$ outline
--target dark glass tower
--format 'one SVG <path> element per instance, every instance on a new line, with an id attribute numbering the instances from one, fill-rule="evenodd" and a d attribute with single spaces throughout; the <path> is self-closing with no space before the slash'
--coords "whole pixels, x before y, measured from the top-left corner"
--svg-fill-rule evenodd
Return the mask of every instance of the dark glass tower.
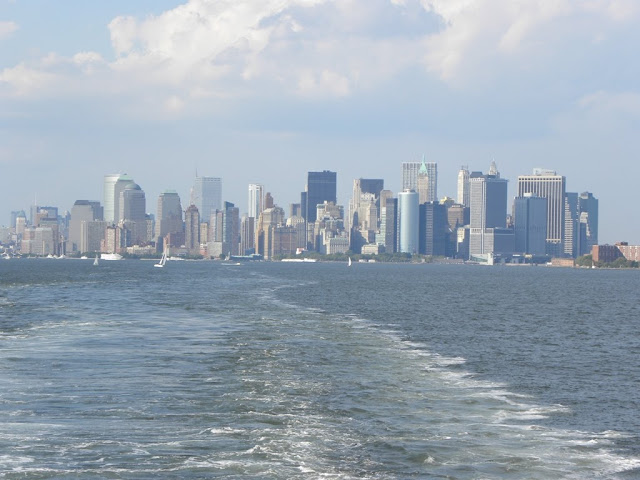
<path id="1" fill-rule="evenodd" d="M 320 172 L 308 172 L 306 207 L 306 217 L 307 222 L 315 222 L 317 214 L 316 208 L 318 204 L 322 204 L 326 201 L 335 203 L 337 199 L 336 194 L 337 172 L 325 171 Z"/>

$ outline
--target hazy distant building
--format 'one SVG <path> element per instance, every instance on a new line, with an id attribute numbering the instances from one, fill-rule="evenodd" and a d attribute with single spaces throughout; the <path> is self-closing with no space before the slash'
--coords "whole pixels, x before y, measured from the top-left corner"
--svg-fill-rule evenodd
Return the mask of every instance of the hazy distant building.
<path id="1" fill-rule="evenodd" d="M 247 216 L 253 218 L 257 220 L 260 214 L 263 209 L 264 197 L 264 186 L 260 184 L 249 184 L 248 191 L 248 205 Z"/>
<path id="2" fill-rule="evenodd" d="M 109 174 L 104 176 L 103 196 L 104 214 L 104 220 L 110 223 L 114 223 L 116 221 L 115 196 L 115 185 L 122 174 Z"/>
<path id="3" fill-rule="evenodd" d="M 221 243 L 222 253 L 225 255 L 238 255 L 240 247 L 240 224 L 239 209 L 232 203 L 225 201 L 223 209 L 215 211 L 211 216 L 210 227 L 210 233 L 209 237 L 210 242 L 216 242 Z"/>
<path id="4" fill-rule="evenodd" d="M 580 247 L 580 216 L 578 194 L 575 192 L 565 192 L 564 233 L 564 254 L 566 257 L 577 258 Z"/>
<path id="5" fill-rule="evenodd" d="M 82 221 L 80 227 L 80 241 L 79 248 L 76 250 L 82 253 L 96 253 L 100 252 L 102 243 L 105 238 L 106 228 L 108 226 L 108 222 L 100 220 L 95 220 L 93 221 Z"/>
<path id="6" fill-rule="evenodd" d="M 112 194 L 113 194 L 112 198 L 109 200 L 112 206 L 113 212 L 113 220 L 107 220 L 116 224 L 125 219 L 122 217 L 123 213 L 121 202 L 122 200 L 122 193 L 127 187 L 135 185 L 137 186 L 132 178 L 125 174 L 118 175 L 118 177 L 113 186 Z M 106 202 L 105 204 L 105 213 L 106 211 Z M 107 200 L 105 195 L 105 197 L 105 203 Z"/>
<path id="7" fill-rule="evenodd" d="M 218 210 L 222 209 L 222 179 L 215 177 L 202 177 L 196 176 L 191 193 L 191 204 L 194 204 L 197 208 L 203 221 L 208 222 L 212 213 Z"/>
<path id="8" fill-rule="evenodd" d="M 119 222 L 123 222 L 131 232 L 130 237 L 131 245 L 140 245 L 146 243 L 150 240 L 148 233 L 146 210 L 146 199 L 144 191 L 135 182 L 128 182 L 120 192 L 119 207 Z M 116 185 L 116 191 L 118 191 L 120 180 Z"/>
<path id="9" fill-rule="evenodd" d="M 462 166 L 458 173 L 457 188 L 457 203 L 466 207 L 470 207 L 470 174 L 467 166 Z"/>
<path id="10" fill-rule="evenodd" d="M 317 213 L 317 205 L 322 204 L 326 201 L 336 203 L 337 199 L 336 190 L 337 192 L 337 176 L 336 172 L 326 170 L 321 172 L 308 172 L 306 195 L 306 211 L 303 216 L 308 223 L 315 222 Z"/>
<path id="11" fill-rule="evenodd" d="M 398 194 L 398 251 L 403 253 L 416 254 L 419 250 L 419 211 L 418 194 L 413 190 L 406 190 Z"/>
<path id="12" fill-rule="evenodd" d="M 528 193 L 521 197 L 516 197 L 514 201 L 514 222 L 515 244 L 515 251 L 521 253 L 535 255 L 545 255 L 546 251 L 547 203 L 547 199 Z"/>
<path id="13" fill-rule="evenodd" d="M 579 197 L 579 206 L 581 231 L 580 248 L 579 255 L 585 255 L 590 253 L 593 246 L 598 244 L 598 200 L 589 192 L 582 192 Z"/>
<path id="14" fill-rule="evenodd" d="M 191 204 L 185 211 L 185 246 L 189 251 L 190 256 L 199 254 L 200 248 L 200 214 L 196 205 Z"/>
<path id="15" fill-rule="evenodd" d="M 470 227 L 469 250 L 470 256 L 503 253 L 511 247 L 512 253 L 515 240 L 511 231 L 511 240 L 503 243 L 504 236 L 510 233 L 506 231 L 507 201 L 507 180 L 495 175 L 484 175 L 479 172 L 473 172 L 470 176 Z"/>
<path id="16" fill-rule="evenodd" d="M 421 162 L 406 162 L 402 163 L 403 191 L 408 189 L 420 192 L 420 187 L 427 192 L 422 194 L 426 196 L 427 201 L 437 201 L 437 163 L 431 162 L 425 162 L 424 155 Z M 419 176 L 423 177 L 421 185 L 418 184 Z M 424 185 L 426 182 L 426 189 Z"/>
<path id="17" fill-rule="evenodd" d="M 386 253 L 395 253 L 397 249 L 397 199 L 392 197 L 391 191 L 382 191 L 381 196 L 380 229 L 376 237 L 376 243 L 383 245 Z"/>
<path id="18" fill-rule="evenodd" d="M 103 221 L 103 208 L 98 201 L 81 200 L 77 200 L 71 210 L 71 217 L 69 223 L 69 235 L 67 247 L 67 252 L 79 252 L 83 253 L 90 250 L 82 250 L 82 222 Z M 98 247 L 96 251 L 100 250 L 100 244 L 98 241 Z M 104 237 L 104 231 L 102 236 Z"/>
<path id="19" fill-rule="evenodd" d="M 518 176 L 518 196 L 523 196 L 527 193 L 531 193 L 537 196 L 542 197 L 547 199 L 547 228 L 546 253 L 550 255 L 558 256 L 562 255 L 564 251 L 565 211 L 565 185 L 566 181 L 564 176 L 557 175 L 555 171 L 539 169 L 534 169 L 533 175 Z"/>
<path id="20" fill-rule="evenodd" d="M 448 256 L 448 245 L 450 237 L 450 231 L 447 218 L 447 209 L 445 205 L 434 202 L 426 202 L 419 205 L 419 253 L 426 255 L 437 256 Z"/>
<path id="21" fill-rule="evenodd" d="M 248 216 L 243 216 L 241 220 L 240 231 L 241 229 L 240 252 L 241 255 L 245 255 L 255 253 L 255 245 L 256 223 L 256 218 Z"/>
<path id="22" fill-rule="evenodd" d="M 157 216 L 154 235 L 156 239 L 163 238 L 169 233 L 175 233 L 183 231 L 184 227 L 182 215 L 182 208 L 180 198 L 177 192 L 173 190 L 167 190 L 159 195 L 157 206 Z"/>
<path id="23" fill-rule="evenodd" d="M 447 217 L 450 228 L 453 230 L 470 224 L 470 209 L 461 204 L 452 204 L 447 209 Z"/>

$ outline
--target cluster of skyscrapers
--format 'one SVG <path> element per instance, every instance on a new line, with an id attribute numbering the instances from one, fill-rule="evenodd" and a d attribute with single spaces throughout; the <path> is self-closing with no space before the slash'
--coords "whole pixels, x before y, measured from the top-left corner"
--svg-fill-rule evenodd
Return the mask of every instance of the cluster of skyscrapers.
<path id="1" fill-rule="evenodd" d="M 485 261 L 500 257 L 511 259 L 524 257 L 575 257 L 588 253 L 598 241 L 598 201 L 590 192 L 578 193 L 566 192 L 564 177 L 552 171 L 537 169 L 530 175 L 518 176 L 517 193 L 509 212 L 507 180 L 502 178 L 494 161 L 486 174 L 461 167 L 458 175 L 457 196 L 438 198 L 438 164 L 423 161 L 402 163 L 402 191 L 397 193 L 384 189 L 384 179 L 354 179 L 351 199 L 346 207 L 337 203 L 337 173 L 330 171 L 309 172 L 299 202 L 290 204 L 286 214 L 261 183 L 249 184 L 247 211 L 243 216 L 234 204 L 222 201 L 222 180 L 216 177 L 196 176 L 186 208 L 177 192 L 169 190 L 159 195 L 155 217 L 147 212 L 145 192 L 126 174 L 104 175 L 103 202 L 95 200 L 77 200 L 70 211 L 60 216 L 55 207 L 33 207 L 28 220 L 24 212 L 12 212 L 11 226 L 0 231 L 0 242 L 13 244 L 15 249 L 25 254 L 44 255 L 109 253 L 154 254 L 169 248 L 172 255 L 210 256 L 259 254 L 265 259 L 307 251 L 329 254 L 349 252 L 371 254 L 400 252 Z"/>

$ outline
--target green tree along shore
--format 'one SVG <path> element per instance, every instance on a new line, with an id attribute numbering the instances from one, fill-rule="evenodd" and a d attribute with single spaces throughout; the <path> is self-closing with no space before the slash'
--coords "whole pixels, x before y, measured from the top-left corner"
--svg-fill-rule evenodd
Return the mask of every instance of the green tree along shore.
<path id="1" fill-rule="evenodd" d="M 589 254 L 577 258 L 575 262 L 577 266 L 590 268 L 594 266 L 598 268 L 637 268 L 640 266 L 638 262 L 634 261 L 630 261 L 622 257 L 616 259 L 615 261 L 606 263 L 604 262 L 594 262 L 592 257 L 593 256 Z"/>

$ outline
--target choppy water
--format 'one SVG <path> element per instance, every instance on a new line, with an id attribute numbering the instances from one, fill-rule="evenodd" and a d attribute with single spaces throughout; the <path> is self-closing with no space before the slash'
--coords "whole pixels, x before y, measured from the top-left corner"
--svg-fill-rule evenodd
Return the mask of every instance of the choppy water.
<path id="1" fill-rule="evenodd" d="M 250 264 L 234 267 L 212 262 L 170 262 L 166 269 L 154 269 L 149 261 L 104 262 L 95 268 L 90 260 L 13 260 L 0 262 L 0 478 L 291 478 L 390 479 L 423 478 L 473 479 L 640 478 L 639 358 L 640 350 L 638 291 L 640 272 L 422 265 Z"/>

